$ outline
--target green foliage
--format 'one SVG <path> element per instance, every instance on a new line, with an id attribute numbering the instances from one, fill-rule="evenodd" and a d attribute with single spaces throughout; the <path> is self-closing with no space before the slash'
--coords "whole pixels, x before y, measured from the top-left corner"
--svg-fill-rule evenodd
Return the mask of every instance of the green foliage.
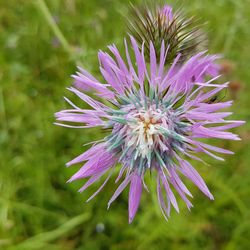
<path id="1" fill-rule="evenodd" d="M 248 124 L 236 130 L 244 140 L 240 142 L 216 142 L 218 146 L 223 146 L 236 152 L 235 156 L 227 156 L 225 162 L 219 162 L 208 159 L 210 166 L 194 163 L 210 187 L 215 197 L 215 202 L 209 201 L 195 188 L 187 183 L 194 195 L 194 207 L 190 214 L 179 198 L 181 210 L 180 215 L 173 211 L 171 219 L 166 223 L 158 209 L 153 178 L 147 180 L 152 189 L 149 195 L 144 192 L 139 211 L 132 225 L 128 225 L 127 212 L 127 193 L 122 194 L 112 206 L 110 210 L 106 212 L 106 205 L 116 186 L 113 178 L 99 195 L 89 203 L 83 202 L 97 189 L 97 185 L 82 194 L 76 192 L 83 184 L 83 180 L 69 185 L 65 182 L 79 167 L 64 168 L 65 163 L 89 147 L 80 147 L 85 143 L 98 139 L 104 136 L 97 130 L 72 130 L 55 126 L 53 113 L 67 106 L 61 96 L 67 96 L 76 100 L 65 88 L 71 84 L 70 76 L 75 70 L 75 62 L 79 63 L 98 76 L 97 57 L 97 49 L 105 49 L 107 44 L 116 43 L 121 49 L 125 33 L 124 16 L 128 12 L 129 1 L 115 0 L 60 0 L 46 1 L 48 9 L 42 0 L 9 0 L 0 2 L 0 44 L 2 50 L 0 56 L 0 182 L 0 249 L 20 250 L 41 249 L 55 250 L 132 249 L 146 250 L 163 249 L 207 249 L 244 250 L 250 247 L 250 213 L 248 209 L 250 205 L 250 128 Z M 210 42 L 210 52 L 223 53 L 226 58 L 234 62 L 235 70 L 224 77 L 225 81 L 232 79 L 234 83 L 227 94 L 227 99 L 236 99 L 234 107 L 235 119 L 250 120 L 249 109 L 250 73 L 249 69 L 250 51 L 250 0 L 244 0 L 202 0 L 186 0 L 182 5 L 187 12 L 198 15 L 204 21 L 209 21 L 206 27 Z M 51 22 L 50 15 L 56 20 L 56 24 Z"/>

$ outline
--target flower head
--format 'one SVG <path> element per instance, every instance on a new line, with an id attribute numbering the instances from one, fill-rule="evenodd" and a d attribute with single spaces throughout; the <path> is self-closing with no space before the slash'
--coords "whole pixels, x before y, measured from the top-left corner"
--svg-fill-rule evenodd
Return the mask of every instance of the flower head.
<path id="1" fill-rule="evenodd" d="M 214 103 L 210 102 L 211 98 L 223 89 L 227 88 L 228 84 L 217 84 L 216 81 L 219 77 L 215 61 L 218 57 L 200 53 L 190 58 L 185 64 L 177 64 L 182 55 L 178 55 L 168 68 L 165 63 L 168 57 L 168 50 L 162 41 L 158 63 L 154 46 L 151 41 L 149 47 L 150 52 L 149 65 L 146 65 L 144 45 L 140 49 L 135 39 L 131 37 L 131 49 L 136 62 L 133 63 L 129 47 L 125 40 L 126 60 L 123 59 L 115 45 L 109 46 L 110 54 L 100 51 L 99 54 L 100 70 L 105 81 L 104 85 L 81 67 L 74 77 L 76 86 L 68 89 L 89 105 L 90 109 L 81 109 L 66 99 L 73 108 L 56 113 L 56 117 L 59 122 L 78 123 L 79 127 L 60 123 L 60 125 L 68 127 L 88 128 L 98 126 L 111 131 L 108 135 L 81 155 L 69 162 L 68 165 L 85 162 L 80 169 L 69 181 L 85 178 L 90 178 L 80 190 L 84 190 L 107 173 L 107 178 L 101 186 L 89 199 L 93 198 L 104 186 L 112 174 L 114 168 L 117 168 L 117 163 L 121 163 L 121 168 L 117 178 L 117 182 L 125 176 L 108 203 L 108 207 L 117 198 L 127 185 L 130 185 L 129 196 L 129 223 L 133 220 L 139 205 L 143 187 L 147 189 L 143 178 L 148 172 L 155 171 L 157 175 L 157 191 L 160 207 L 166 219 L 170 214 L 171 205 L 179 212 L 178 204 L 172 189 L 176 191 L 184 201 L 189 209 L 193 206 L 190 201 L 191 194 L 181 179 L 181 175 L 187 177 L 209 198 L 214 199 L 199 173 L 191 165 L 186 158 L 203 161 L 196 155 L 201 152 L 219 160 L 224 160 L 212 152 L 228 154 L 233 154 L 228 150 L 209 145 L 199 139 L 214 138 L 233 140 L 239 140 L 238 136 L 226 130 L 242 125 L 243 121 L 225 120 L 231 113 L 218 110 L 231 106 L 232 101 Z M 92 98 L 85 93 L 89 91 L 96 94 L 96 98 Z M 101 102 L 99 98 L 106 98 L 106 104 Z M 166 9 L 164 13 L 170 11 Z"/>
<path id="2" fill-rule="evenodd" d="M 128 28 L 131 35 L 135 37 L 135 38 L 139 45 L 144 43 L 145 49 L 146 61 L 150 56 L 150 42 L 153 43 L 156 53 L 157 60 L 160 60 L 160 49 L 163 40 L 166 47 L 169 46 L 168 56 L 164 63 L 171 63 L 178 54 L 181 53 L 181 57 L 177 63 L 183 63 L 188 58 L 204 49 L 205 51 L 206 43 L 206 35 L 201 31 L 201 26 L 196 18 L 188 18 L 180 11 L 174 12 L 171 6 L 167 5 L 160 5 L 152 4 L 149 6 L 145 4 L 138 7 L 131 5 L 130 15 L 128 22 Z"/>

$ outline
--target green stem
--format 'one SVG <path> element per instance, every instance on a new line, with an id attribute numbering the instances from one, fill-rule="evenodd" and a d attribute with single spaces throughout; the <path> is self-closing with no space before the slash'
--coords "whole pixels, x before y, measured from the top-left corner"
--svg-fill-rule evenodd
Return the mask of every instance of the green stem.
<path id="1" fill-rule="evenodd" d="M 38 8 L 41 12 L 48 24 L 54 33 L 57 38 L 60 42 L 65 51 L 71 55 L 72 53 L 72 49 L 70 45 L 61 31 L 53 18 L 44 0 L 37 0 L 36 3 L 36 4 Z"/>
<path id="2" fill-rule="evenodd" d="M 15 246 L 16 248 L 21 249 L 45 249 L 45 246 L 50 243 L 54 241 L 73 230 L 77 227 L 81 225 L 88 220 L 91 216 L 91 214 L 87 213 L 83 214 L 81 214 L 69 220 L 68 221 L 57 228 L 51 231 L 41 233 L 34 236 L 26 240 Z"/>

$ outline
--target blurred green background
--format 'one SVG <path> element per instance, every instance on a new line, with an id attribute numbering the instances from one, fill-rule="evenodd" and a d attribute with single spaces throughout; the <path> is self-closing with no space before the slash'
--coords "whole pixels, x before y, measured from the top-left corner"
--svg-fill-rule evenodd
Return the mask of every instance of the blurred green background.
<path id="1" fill-rule="evenodd" d="M 62 97 L 66 96 L 76 100 L 65 88 L 72 83 L 70 76 L 76 69 L 75 65 L 80 64 L 101 79 L 98 70 L 97 50 L 106 48 L 106 44 L 115 43 L 121 49 L 126 30 L 124 16 L 128 10 L 129 2 L 120 0 L 7 0 L 0 0 L 0 128 L 0 249 L 56 249 L 60 250 L 81 249 L 86 250 L 91 249 L 138 249 L 142 250 L 167 249 L 208 249 L 245 250 L 250 249 L 250 126 L 247 124 L 235 130 L 242 138 L 242 142 L 227 142 L 219 141 L 215 144 L 236 151 L 235 155 L 226 157 L 226 161 L 221 163 L 208 158 L 210 166 L 193 163 L 204 178 L 216 198 L 212 203 L 194 187 L 188 184 L 194 195 L 192 212 L 188 212 L 182 201 L 178 198 L 181 209 L 180 215 L 174 211 L 168 223 L 163 219 L 157 204 L 155 189 L 149 195 L 144 192 L 139 211 L 132 225 L 128 225 L 127 210 L 127 191 L 120 196 L 108 212 L 106 204 L 116 188 L 113 177 L 103 191 L 89 203 L 84 202 L 97 188 L 98 184 L 81 194 L 76 191 L 84 184 L 83 180 L 67 185 L 66 181 L 79 167 L 65 168 L 65 163 L 86 149 L 83 144 L 102 137 L 101 133 L 94 129 L 78 130 L 64 128 L 53 125 L 55 112 L 67 107 Z M 211 53 L 222 53 L 226 59 L 222 63 L 225 75 L 223 81 L 232 80 L 226 99 L 235 99 L 233 119 L 250 120 L 250 69 L 250 0 L 187 0 L 185 1 L 167 1 L 177 7 L 181 5 L 189 15 L 195 14 L 208 24 L 205 27 L 209 35 Z M 148 184 L 154 188 L 154 178 Z M 136 4 L 142 1 L 131 1 Z M 52 23 L 49 15 L 53 17 Z"/>

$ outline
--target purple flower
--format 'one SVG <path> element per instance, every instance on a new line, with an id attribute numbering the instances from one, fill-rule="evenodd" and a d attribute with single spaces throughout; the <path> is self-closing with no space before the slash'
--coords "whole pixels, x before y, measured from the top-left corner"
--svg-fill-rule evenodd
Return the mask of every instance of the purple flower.
<path id="1" fill-rule="evenodd" d="M 158 10 L 160 14 L 164 17 L 163 20 L 164 18 L 166 23 L 166 21 L 171 22 L 172 22 L 173 18 L 173 12 L 172 7 L 168 5 L 164 5 L 161 9 L 160 7 L 159 10 Z"/>
<path id="2" fill-rule="evenodd" d="M 114 169 L 118 168 L 117 163 L 122 163 L 116 182 L 124 178 L 109 201 L 108 206 L 119 196 L 126 186 L 130 185 L 129 196 L 129 222 L 131 223 L 138 209 L 143 187 L 147 189 L 144 179 L 144 175 L 152 171 L 157 172 L 157 194 L 161 210 L 165 218 L 170 216 L 171 205 L 179 212 L 178 204 L 172 189 L 176 191 L 184 201 L 189 209 L 193 206 L 188 198 L 193 196 L 182 181 L 181 176 L 187 177 L 212 201 L 213 196 L 200 175 L 185 158 L 202 161 L 197 154 L 204 153 L 218 160 L 224 160 L 215 153 L 233 154 L 228 150 L 209 145 L 202 139 L 209 138 L 216 138 L 230 140 L 240 140 L 239 136 L 227 131 L 244 123 L 243 121 L 225 120 L 232 113 L 219 110 L 232 106 L 232 101 L 212 103 L 211 98 L 227 87 L 229 83 L 217 84 L 218 74 L 218 67 L 215 62 L 217 56 L 200 53 L 192 57 L 184 64 L 178 64 L 181 54 L 177 56 L 170 66 L 166 66 L 165 61 L 168 56 L 168 50 L 162 42 L 158 64 L 154 47 L 150 42 L 150 62 L 148 66 L 145 60 L 144 47 L 139 48 L 134 38 L 131 37 L 131 49 L 125 40 L 126 62 L 122 57 L 114 45 L 108 47 L 112 55 L 99 51 L 100 72 L 105 80 L 105 85 L 82 68 L 73 77 L 75 81 L 75 87 L 68 88 L 91 107 L 87 109 L 81 109 L 65 98 L 73 108 L 56 113 L 57 122 L 67 122 L 71 124 L 59 123 L 64 127 L 89 128 L 98 126 L 111 131 L 103 140 L 94 143 L 90 149 L 68 163 L 67 166 L 79 163 L 83 164 L 79 171 L 70 178 L 69 182 L 84 178 L 89 178 L 80 191 L 83 191 L 107 173 L 107 177 L 101 186 L 89 199 L 93 198 L 104 186 L 112 174 Z M 89 97 L 86 92 L 94 93 L 96 98 Z M 130 55 L 129 49 L 133 51 L 135 63 Z M 105 104 L 99 101 L 100 97 L 106 99 Z M 80 125 L 71 125 L 76 122 Z"/>

